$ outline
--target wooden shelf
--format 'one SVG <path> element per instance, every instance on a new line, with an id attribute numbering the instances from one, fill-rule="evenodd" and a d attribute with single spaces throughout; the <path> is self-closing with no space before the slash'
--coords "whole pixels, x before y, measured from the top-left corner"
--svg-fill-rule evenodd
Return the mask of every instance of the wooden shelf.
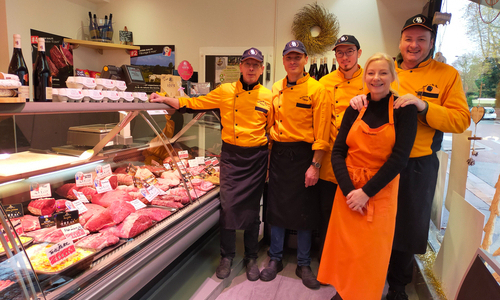
<path id="1" fill-rule="evenodd" d="M 81 46 L 89 48 L 96 49 L 102 54 L 103 49 L 104 50 L 115 50 L 119 49 L 128 50 L 139 50 L 140 48 L 139 46 L 125 45 L 111 43 L 97 42 L 93 41 L 81 40 L 69 39 L 65 38 L 63 41 L 77 46 Z"/>

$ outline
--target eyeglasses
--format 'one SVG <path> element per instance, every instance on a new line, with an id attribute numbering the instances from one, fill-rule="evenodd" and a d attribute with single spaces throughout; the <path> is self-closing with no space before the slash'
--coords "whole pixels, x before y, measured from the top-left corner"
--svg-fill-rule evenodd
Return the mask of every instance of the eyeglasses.
<path id="1" fill-rule="evenodd" d="M 337 57 L 342 58 L 345 54 L 348 57 L 350 57 L 357 51 L 353 49 L 350 49 L 345 52 L 340 51 L 336 51 L 335 53 Z"/>
<path id="2" fill-rule="evenodd" d="M 262 67 L 262 63 L 250 63 L 246 61 L 244 63 L 243 61 L 243 66 L 247 68 L 250 68 L 257 69 Z"/>

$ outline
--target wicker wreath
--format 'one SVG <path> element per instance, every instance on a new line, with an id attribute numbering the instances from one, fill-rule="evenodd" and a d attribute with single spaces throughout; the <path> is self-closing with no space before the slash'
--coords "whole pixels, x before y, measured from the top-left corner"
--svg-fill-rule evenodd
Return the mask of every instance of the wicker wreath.
<path id="1" fill-rule="evenodd" d="M 339 28 L 337 17 L 332 13 L 328 12 L 324 7 L 315 3 L 313 4 L 309 4 L 303 7 L 294 17 L 292 28 L 292 32 L 296 40 L 302 41 L 307 49 L 308 55 L 313 55 L 322 54 L 326 51 L 330 50 L 333 45 L 336 42 Z M 320 31 L 319 35 L 315 37 L 312 36 L 311 29 L 316 26 L 319 27 Z"/>

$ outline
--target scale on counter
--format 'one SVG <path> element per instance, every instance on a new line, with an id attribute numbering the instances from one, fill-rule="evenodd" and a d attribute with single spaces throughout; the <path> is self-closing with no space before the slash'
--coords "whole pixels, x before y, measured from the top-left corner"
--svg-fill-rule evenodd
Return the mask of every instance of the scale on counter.
<path id="1" fill-rule="evenodd" d="M 101 73 L 101 78 L 111 79 L 116 80 L 124 80 L 127 86 L 127 91 L 134 91 L 135 86 L 142 85 L 146 84 L 141 71 L 137 66 L 127 65 L 123 65 L 119 67 L 112 65 L 105 65 Z"/>
<path id="2" fill-rule="evenodd" d="M 67 138 L 67 145 L 93 147 L 103 139 L 117 124 L 111 123 L 113 124 L 97 124 L 77 126 L 70 127 L 68 131 Z M 117 139 L 118 135 L 114 136 L 104 147 L 112 146 L 118 143 Z"/>

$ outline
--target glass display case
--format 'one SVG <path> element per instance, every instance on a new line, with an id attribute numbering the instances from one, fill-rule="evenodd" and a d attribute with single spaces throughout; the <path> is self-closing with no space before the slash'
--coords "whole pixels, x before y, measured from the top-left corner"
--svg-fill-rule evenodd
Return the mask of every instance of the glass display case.
<path id="1" fill-rule="evenodd" d="M 3 137 L 0 141 L 0 200 L 2 204 L 0 216 L 3 233 L 1 244 L 6 251 L 0 253 L 0 299 L 100 299 L 104 298 L 125 299 L 137 292 L 218 222 L 219 210 L 219 161 L 221 148 L 220 121 L 215 112 L 187 113 L 182 114 L 163 104 L 143 103 L 23 103 L 0 105 L 0 127 Z M 7 244 L 15 240 L 15 247 Z"/>

